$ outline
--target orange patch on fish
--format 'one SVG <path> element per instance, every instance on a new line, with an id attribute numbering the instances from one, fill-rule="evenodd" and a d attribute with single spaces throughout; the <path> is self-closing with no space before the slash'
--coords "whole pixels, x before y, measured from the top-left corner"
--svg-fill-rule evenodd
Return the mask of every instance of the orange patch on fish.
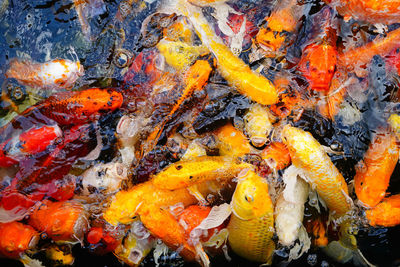
<path id="1" fill-rule="evenodd" d="M 400 194 L 395 195 L 382 199 L 384 200 L 370 210 L 366 210 L 366 216 L 371 226 L 375 226 L 390 227 L 395 226 L 400 224 Z"/>
<path id="2" fill-rule="evenodd" d="M 363 160 L 359 162 L 356 168 L 356 174 L 354 178 L 355 191 L 359 200 L 369 207 L 374 207 L 385 197 L 387 189 L 389 185 L 390 178 L 399 158 L 399 149 L 394 135 L 388 132 L 381 132 L 376 134 L 375 138 L 371 143 L 368 150 L 365 155 Z"/>

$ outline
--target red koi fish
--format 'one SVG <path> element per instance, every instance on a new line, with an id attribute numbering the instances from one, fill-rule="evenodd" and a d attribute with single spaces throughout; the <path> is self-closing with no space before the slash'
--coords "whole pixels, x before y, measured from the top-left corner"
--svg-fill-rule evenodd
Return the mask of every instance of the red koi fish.
<path id="1" fill-rule="evenodd" d="M 16 163 L 20 160 L 26 156 L 32 155 L 44 151 L 49 145 L 53 144 L 56 139 L 62 137 L 62 132 L 60 128 L 56 125 L 49 126 L 43 125 L 44 126 L 33 127 L 27 131 L 15 136 L 12 138 L 0 144 L 0 167 L 8 167 Z"/>

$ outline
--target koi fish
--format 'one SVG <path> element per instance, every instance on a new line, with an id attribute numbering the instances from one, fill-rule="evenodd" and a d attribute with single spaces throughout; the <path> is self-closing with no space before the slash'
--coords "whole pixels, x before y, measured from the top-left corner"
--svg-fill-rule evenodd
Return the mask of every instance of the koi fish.
<path id="1" fill-rule="evenodd" d="M 311 234 L 312 236 L 312 244 L 315 246 L 320 247 L 324 247 L 328 245 L 329 241 L 327 235 L 327 228 L 325 224 L 322 220 L 322 219 L 318 217 L 318 218 L 310 220 L 305 221 L 305 226 L 307 230 L 307 232 Z"/>
<path id="2" fill-rule="evenodd" d="M 238 156 L 242 156 L 251 152 L 252 150 L 251 146 L 246 136 L 242 132 L 237 130 L 230 122 L 214 131 L 215 134 L 218 139 L 218 144 L 219 154 L 222 156 L 231 156 L 235 157 Z"/>
<path id="3" fill-rule="evenodd" d="M 164 56 L 167 63 L 178 71 L 183 71 L 195 61 L 197 57 L 203 54 L 208 54 L 208 49 L 203 46 L 193 46 L 183 42 L 174 42 L 162 40 L 156 45 L 161 54 Z"/>
<path id="4" fill-rule="evenodd" d="M 116 257 L 130 266 L 135 266 L 139 265 L 144 258 L 149 254 L 156 244 L 156 239 L 149 233 L 140 220 L 137 220 L 132 223 L 130 228 L 127 234 L 124 238 L 123 241 L 113 252 Z"/>
<path id="5" fill-rule="evenodd" d="M 172 190 L 186 188 L 200 182 L 202 182 L 221 179 L 222 180 L 228 179 L 237 175 L 242 170 L 246 168 L 252 168 L 251 164 L 239 162 L 232 157 L 212 156 L 203 156 L 184 161 L 179 161 L 172 164 L 159 173 L 152 177 L 151 181 L 157 188 Z"/>
<path id="6" fill-rule="evenodd" d="M 296 171 L 292 171 L 291 167 L 289 167 L 282 176 L 286 186 L 283 192 L 278 196 L 275 207 L 275 227 L 279 242 L 285 246 L 291 246 L 299 236 L 299 231 L 302 224 L 304 213 L 304 205 L 308 197 L 309 187 L 307 183 L 299 177 Z"/>
<path id="7" fill-rule="evenodd" d="M 273 142 L 264 149 L 261 153 L 261 157 L 267 164 L 267 165 L 275 170 L 280 170 L 284 169 L 290 165 L 291 164 L 291 160 L 290 156 L 289 151 L 283 143 L 279 142 Z"/>
<path id="8" fill-rule="evenodd" d="M 49 126 L 45 125 L 41 126 L 37 125 L 28 130 L 17 135 L 17 134 L 13 137 L 0 145 L 0 167 L 8 167 L 16 163 L 21 159 L 26 156 L 30 156 L 38 153 L 43 151 L 50 145 L 54 143 L 56 139 L 62 137 L 62 132 L 60 128 L 56 125 Z"/>
<path id="9" fill-rule="evenodd" d="M 172 108 L 167 111 L 166 114 L 160 110 L 153 113 L 153 119 L 156 124 L 147 138 L 145 142 L 142 142 L 140 148 L 136 153 L 136 159 L 138 160 L 142 159 L 144 155 L 151 151 L 158 142 L 163 130 L 166 123 L 170 121 L 176 113 L 181 107 L 184 101 L 188 99 L 192 96 L 194 92 L 202 90 L 206 84 L 213 68 L 207 60 L 197 60 L 185 73 L 183 79 L 183 86 L 178 88 L 178 91 L 174 90 L 168 94 L 168 99 L 170 102 L 172 98 Z"/>
<path id="10" fill-rule="evenodd" d="M 122 236 L 120 239 L 118 234 L 115 234 L 111 231 L 104 230 L 103 227 L 92 227 L 92 229 L 91 227 L 86 235 L 86 239 L 88 243 L 95 247 L 95 253 L 98 255 L 103 255 L 110 252 L 114 251 L 121 243 L 122 239 Z"/>
<path id="11" fill-rule="evenodd" d="M 269 136 L 273 129 L 272 122 L 272 117 L 267 108 L 257 103 L 252 105 L 251 105 L 249 110 L 244 117 L 244 126 L 246 133 L 249 137 L 251 143 L 256 147 L 261 147 L 267 143 L 269 139 Z"/>
<path id="12" fill-rule="evenodd" d="M 201 9 L 182 0 L 177 0 L 175 4 L 176 11 L 178 10 L 191 21 L 202 42 L 213 54 L 217 60 L 217 66 L 219 71 L 224 78 L 242 94 L 259 103 L 265 105 L 273 104 L 277 102 L 278 98 L 274 85 L 262 75 L 254 73 L 247 64 L 244 63 L 240 58 L 236 57 L 233 53 L 214 32 L 203 15 Z"/>
<path id="13" fill-rule="evenodd" d="M 330 84 L 334 74 L 336 66 L 337 58 L 337 52 L 334 46 L 326 43 L 320 44 L 312 44 L 307 46 L 304 50 L 301 59 L 299 63 L 299 69 L 303 74 L 310 84 L 311 89 L 324 92 L 329 90 Z"/>
<path id="14" fill-rule="evenodd" d="M 29 225 L 24 224 L 20 222 L 14 221 L 15 222 L 4 223 L 0 223 L 0 236 L 2 237 L 0 241 L 0 255 L 10 258 L 17 258 L 21 256 L 21 254 L 28 250 L 35 248 L 39 240 L 39 233 Z"/>
<path id="15" fill-rule="evenodd" d="M 128 173 L 127 167 L 121 163 L 115 162 L 111 162 L 104 164 L 98 164 L 85 171 L 82 175 L 82 180 L 83 194 L 90 195 L 93 191 L 91 190 L 97 190 L 105 195 L 116 192 L 120 187 L 121 182 L 127 179 Z"/>
<path id="16" fill-rule="evenodd" d="M 57 59 L 43 63 L 39 63 L 28 60 L 15 58 L 10 61 L 10 65 L 4 76 L 8 78 L 14 78 L 21 84 L 35 88 L 46 89 L 68 89 L 72 88 L 78 78 L 83 75 L 84 70 L 79 61 L 75 62 L 64 59 Z"/>
<path id="17" fill-rule="evenodd" d="M 349 19 L 349 16 L 353 17 L 358 20 L 365 21 L 371 23 L 381 23 L 390 24 L 399 22 L 400 16 L 399 12 L 400 6 L 400 1 L 396 0 L 382 2 L 378 0 L 364 0 L 360 1 L 354 0 L 323 0 L 328 4 L 336 8 L 339 13 L 346 18 Z"/>
<path id="18" fill-rule="evenodd" d="M 374 207 L 385 197 L 387 189 L 389 185 L 390 178 L 399 159 L 399 149 L 396 142 L 396 138 L 393 134 L 381 131 L 376 134 L 367 151 L 362 161 L 360 161 L 356 167 L 356 173 L 354 180 L 355 191 L 358 198 L 362 203 L 370 207 Z"/>
<path id="19" fill-rule="evenodd" d="M 74 242 L 83 240 L 84 233 L 87 231 L 88 219 L 83 206 L 81 203 L 74 201 L 53 202 L 45 199 L 41 204 L 37 206 L 30 216 L 28 223 L 36 229 L 46 233 L 49 237 L 55 241 L 67 241 Z"/>
<path id="20" fill-rule="evenodd" d="M 47 247 L 45 252 L 46 254 L 47 259 L 51 261 L 53 266 L 62 266 L 71 265 L 74 263 L 75 259 L 72 253 L 72 251 L 71 246 L 66 246 L 64 243 L 61 249 L 60 246 L 54 245 Z"/>
<path id="21" fill-rule="evenodd" d="M 351 209 L 351 203 L 349 203 L 350 196 L 349 198 L 347 185 L 342 175 L 334 165 L 322 147 L 314 137 L 309 133 L 286 124 L 281 133 L 282 140 L 289 150 L 292 162 L 296 167 L 301 169 L 311 184 L 315 188 L 319 195 L 324 201 L 329 209 L 333 212 L 335 217 L 340 217 L 346 214 Z"/>
<path id="22" fill-rule="evenodd" d="M 371 209 L 365 211 L 367 220 L 368 218 L 370 226 L 375 226 L 390 227 L 395 226 L 400 224 L 400 193 L 383 199 L 381 202 Z"/>
<path id="23" fill-rule="evenodd" d="M 252 261 L 261 262 L 271 264 L 275 247 L 275 243 L 272 239 L 274 232 L 274 208 L 269 194 L 267 182 L 261 177 L 251 170 L 247 170 L 246 173 L 241 173 L 238 177 L 239 181 L 232 197 L 231 206 L 233 213 L 228 224 L 227 228 L 229 232 L 228 241 L 233 251 L 240 256 Z"/>
<path id="24" fill-rule="evenodd" d="M 387 33 L 385 37 L 380 37 L 376 38 L 372 41 L 360 47 L 356 47 L 338 55 L 338 64 L 346 68 L 350 67 L 354 69 L 355 68 L 369 63 L 375 55 L 385 56 L 389 54 L 393 49 L 397 48 L 400 41 L 400 28 L 394 30 Z"/>
<path id="25" fill-rule="evenodd" d="M 298 106 L 303 106 L 299 103 L 301 103 L 300 94 L 290 86 L 290 80 L 286 77 L 276 77 L 274 81 L 279 97 L 277 103 L 270 106 L 270 110 L 273 114 L 282 119 L 290 115 Z"/>
<path id="26" fill-rule="evenodd" d="M 263 49 L 267 57 L 275 57 L 279 55 L 286 54 L 286 48 L 290 45 L 292 36 L 296 31 L 300 24 L 301 18 L 303 15 L 303 5 L 299 5 L 297 1 L 289 0 L 279 2 L 275 2 L 278 4 L 273 9 L 269 17 L 265 18 L 266 23 L 265 27 L 261 27 L 255 38 L 255 42 Z"/>

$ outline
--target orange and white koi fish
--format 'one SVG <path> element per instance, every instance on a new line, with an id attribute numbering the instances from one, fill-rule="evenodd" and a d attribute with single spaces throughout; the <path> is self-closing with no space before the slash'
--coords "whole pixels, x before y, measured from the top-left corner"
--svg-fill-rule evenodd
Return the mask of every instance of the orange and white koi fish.
<path id="1" fill-rule="evenodd" d="M 310 133 L 286 124 L 282 131 L 282 139 L 288 148 L 293 163 L 296 167 L 301 169 L 311 184 L 316 190 L 321 198 L 323 199 L 330 211 L 334 212 L 333 216 L 337 218 L 344 215 L 350 210 L 351 206 L 350 199 L 346 182 L 341 174 L 332 162 L 322 147 L 314 137 Z"/>
<path id="2" fill-rule="evenodd" d="M 289 151 L 283 143 L 277 142 L 273 142 L 264 149 L 261 153 L 261 157 L 266 163 L 269 167 L 274 169 L 275 170 L 281 170 L 285 168 L 290 165 L 291 161 Z"/>
<path id="3" fill-rule="evenodd" d="M 356 173 L 354 180 L 355 191 L 358 198 L 363 204 L 372 207 L 376 206 L 386 195 L 386 191 L 389 185 L 390 178 L 399 159 L 399 149 L 397 144 L 395 135 L 390 133 L 381 131 L 376 134 L 365 155 L 363 160 L 359 162 L 356 168 Z"/>
<path id="4" fill-rule="evenodd" d="M 40 63 L 29 60 L 15 58 L 10 61 L 10 65 L 5 75 L 8 78 L 15 78 L 20 83 L 27 86 L 43 89 L 71 89 L 78 78 L 84 74 L 84 70 L 79 61 L 75 62 L 65 59 L 57 59 L 43 63 Z"/>

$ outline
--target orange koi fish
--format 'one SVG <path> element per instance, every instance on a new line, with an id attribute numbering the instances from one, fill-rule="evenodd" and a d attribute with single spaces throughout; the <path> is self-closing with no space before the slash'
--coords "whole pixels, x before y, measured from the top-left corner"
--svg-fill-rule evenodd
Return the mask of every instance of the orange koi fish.
<path id="1" fill-rule="evenodd" d="M 328 245 L 329 241 L 327 235 L 327 228 L 323 221 L 322 222 L 321 218 L 317 218 L 315 219 L 309 220 L 305 220 L 305 227 L 308 233 L 312 234 L 312 242 L 314 246 L 320 247 L 324 247 Z"/>
<path id="2" fill-rule="evenodd" d="M 210 74 L 212 70 L 212 68 L 207 60 L 197 60 L 186 72 L 183 79 L 184 84 L 179 93 L 177 100 L 176 98 L 175 91 L 173 91 L 170 98 L 172 99 L 176 99 L 174 102 L 172 108 L 158 123 L 148 137 L 146 141 L 142 143 L 141 147 L 138 151 L 137 160 L 139 160 L 145 155 L 152 150 L 159 140 L 160 137 L 164 128 L 165 124 L 171 120 L 175 114 L 181 107 L 184 101 L 190 98 L 195 91 L 198 91 L 203 89 L 207 82 Z"/>
<path id="3" fill-rule="evenodd" d="M 279 142 L 274 142 L 269 145 L 261 152 L 261 156 L 264 161 L 268 164 L 268 166 L 273 168 L 276 170 L 281 170 L 285 168 L 291 164 L 291 160 L 289 151 L 285 145 L 283 143 Z"/>
<path id="4" fill-rule="evenodd" d="M 82 124 L 95 119 L 99 116 L 99 112 L 104 111 L 112 111 L 122 106 L 123 99 L 122 94 L 113 90 L 94 88 L 83 90 L 84 91 L 62 92 L 53 95 L 23 112 L 20 116 L 28 116 L 33 115 L 38 112 L 61 125 L 65 125 Z"/>
<path id="5" fill-rule="evenodd" d="M 30 226 L 19 222 L 13 221 L 15 222 L 4 223 L 0 223 L 0 236 L 2 237 L 0 240 L 0 255 L 10 258 L 18 258 L 26 251 L 35 247 L 39 240 L 39 233 Z"/>
<path id="6" fill-rule="evenodd" d="M 339 13 L 346 18 L 350 16 L 356 18 L 354 19 L 365 21 L 371 23 L 383 23 L 387 24 L 396 23 L 400 20 L 400 1 L 398 0 L 383 1 L 377 0 L 364 0 L 360 1 L 356 0 L 325 0 L 323 1 L 331 5 L 336 8 Z"/>
<path id="7" fill-rule="evenodd" d="M 303 74 L 310 84 L 311 89 L 318 91 L 328 91 L 330 86 L 331 81 L 335 71 L 337 59 L 337 52 L 335 47 L 331 45 L 326 43 L 320 44 L 312 44 L 307 46 L 303 51 L 301 59 L 299 63 L 299 69 Z"/>
<path id="8" fill-rule="evenodd" d="M 90 244 L 95 245 L 96 249 L 95 248 L 95 253 L 99 255 L 103 255 L 109 252 L 111 252 L 115 250 L 121 243 L 122 242 L 122 238 L 116 238 L 118 237 L 111 232 L 105 230 L 101 227 L 92 227 L 90 229 L 86 235 L 86 239 Z"/>
<path id="9" fill-rule="evenodd" d="M 338 64 L 346 68 L 353 68 L 356 66 L 362 66 L 369 63 L 375 55 L 385 56 L 390 53 L 393 49 L 397 48 L 400 41 L 400 28 L 399 28 L 390 32 L 384 37 L 379 37 L 361 47 L 356 47 L 347 51 L 342 54 L 339 54 L 338 59 Z M 399 3 L 400 6 L 400 0 Z"/>
<path id="10" fill-rule="evenodd" d="M 38 205 L 30 216 L 28 223 L 36 229 L 45 233 L 55 241 L 78 241 L 82 239 L 87 229 L 88 221 L 83 205 L 80 202 L 72 201 L 52 202 L 48 200 L 44 200 L 40 205 Z"/>
<path id="11" fill-rule="evenodd" d="M 277 77 L 274 81 L 278 94 L 279 99 L 277 103 L 270 106 L 270 110 L 277 116 L 282 119 L 286 117 L 291 114 L 292 110 L 295 110 L 296 106 L 300 106 L 300 101 L 301 101 L 299 92 L 291 88 L 290 84 L 290 80 L 285 77 Z"/>
<path id="12" fill-rule="evenodd" d="M 237 130 L 230 122 L 222 127 L 214 131 L 214 132 L 218 139 L 218 143 L 219 153 L 222 156 L 242 156 L 251 152 L 252 150 L 251 146 L 248 139 L 242 132 Z"/>
<path id="13" fill-rule="evenodd" d="M 260 29 L 255 38 L 255 42 L 266 52 L 268 57 L 276 57 L 278 52 L 286 54 L 285 50 L 289 44 L 289 35 L 295 33 L 299 25 L 300 20 L 303 15 L 303 5 L 299 5 L 297 1 L 293 0 L 284 0 L 286 1 L 275 2 L 279 4 L 277 4 L 271 13 L 269 17 L 266 18 L 266 26 L 261 28 Z"/>
<path id="14" fill-rule="evenodd" d="M 377 226 L 390 227 L 395 226 L 400 224 L 400 193 L 383 199 L 384 200 L 371 209 L 366 211 L 366 216 L 371 226 Z"/>
<path id="15" fill-rule="evenodd" d="M 385 197 L 387 189 L 389 185 L 390 178 L 399 158 L 399 149 L 397 144 L 395 135 L 390 133 L 381 131 L 376 134 L 365 155 L 363 160 L 359 162 L 356 168 L 356 174 L 354 178 L 355 191 L 358 198 L 362 203 L 370 207 L 374 207 Z"/>
<path id="16" fill-rule="evenodd" d="M 83 68 L 79 61 L 75 62 L 64 59 L 57 59 L 43 63 L 38 63 L 33 61 L 22 59 L 16 59 L 18 58 L 10 60 L 10 65 L 5 75 L 8 78 L 15 78 L 19 83 L 24 85 L 42 89 L 71 89 L 78 78 L 83 75 Z"/>

